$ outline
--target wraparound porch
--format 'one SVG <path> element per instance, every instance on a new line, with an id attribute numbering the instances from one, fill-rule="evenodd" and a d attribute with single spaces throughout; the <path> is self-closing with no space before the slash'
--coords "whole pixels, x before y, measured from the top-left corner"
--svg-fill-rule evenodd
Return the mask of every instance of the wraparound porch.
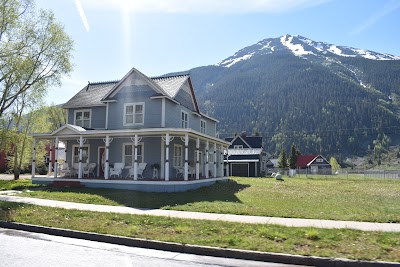
<path id="1" fill-rule="evenodd" d="M 66 176 L 71 176 L 75 179 L 86 181 L 102 181 L 94 184 L 105 184 L 117 183 L 121 186 L 130 184 L 116 181 L 132 181 L 156 183 L 179 182 L 186 181 L 190 183 L 197 180 L 201 181 L 207 179 L 226 179 L 229 173 L 224 164 L 223 155 L 229 144 L 217 138 L 206 135 L 190 129 L 173 129 L 169 128 L 109 130 L 87 130 L 81 127 L 67 124 L 52 133 L 46 134 L 32 134 L 35 140 L 32 164 L 32 181 L 42 182 L 46 179 L 57 178 L 70 179 Z M 36 176 L 35 167 L 36 158 L 35 151 L 36 140 L 42 139 L 51 140 L 57 148 L 49 153 L 55 153 L 55 162 L 49 164 L 49 169 L 54 171 L 50 173 L 47 178 Z M 57 145 L 61 141 L 65 143 L 65 152 L 67 156 L 65 162 L 57 162 L 57 155 L 58 151 Z M 75 169 L 60 176 L 60 168 L 63 164 Z M 87 170 L 87 166 L 91 164 L 96 165 L 96 170 Z M 115 172 L 117 165 L 122 170 Z M 143 171 L 140 166 L 145 166 Z M 105 180 L 111 180 L 106 183 Z M 198 184 L 204 184 L 204 181 Z"/>

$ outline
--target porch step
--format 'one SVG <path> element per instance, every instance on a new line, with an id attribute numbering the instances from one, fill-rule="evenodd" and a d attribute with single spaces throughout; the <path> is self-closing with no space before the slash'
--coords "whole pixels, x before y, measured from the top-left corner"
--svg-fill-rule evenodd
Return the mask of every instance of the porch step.
<path id="1" fill-rule="evenodd" d="M 51 186 L 57 188 L 68 187 L 81 188 L 86 186 L 79 181 L 53 181 L 53 184 L 52 182 Z"/>

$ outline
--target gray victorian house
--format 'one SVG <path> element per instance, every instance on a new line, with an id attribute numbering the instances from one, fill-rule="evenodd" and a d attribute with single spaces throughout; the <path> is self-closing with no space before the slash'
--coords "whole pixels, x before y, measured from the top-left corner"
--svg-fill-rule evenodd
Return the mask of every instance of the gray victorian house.
<path id="1" fill-rule="evenodd" d="M 230 144 L 216 137 L 218 121 L 202 113 L 197 102 L 190 76 L 182 75 L 149 78 L 133 67 L 120 81 L 108 82 L 90 83 L 81 90 L 62 107 L 67 110 L 67 123 L 52 133 L 33 133 L 34 147 L 37 140 L 50 140 L 58 148 L 54 150 L 56 160 L 50 168 L 55 170 L 45 177 L 35 174 L 35 152 L 33 153 L 32 182 L 46 184 L 65 182 L 79 182 L 82 186 L 129 189 L 145 191 L 184 191 L 215 183 L 216 181 L 229 179 L 224 173 L 224 161 L 223 154 Z M 60 141 L 65 146 L 66 158 L 64 162 L 57 161 Z"/>

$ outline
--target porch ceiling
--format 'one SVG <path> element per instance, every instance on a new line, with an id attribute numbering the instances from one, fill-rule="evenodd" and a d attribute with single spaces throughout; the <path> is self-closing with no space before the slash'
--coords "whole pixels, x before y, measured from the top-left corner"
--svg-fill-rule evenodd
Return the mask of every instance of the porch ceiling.
<path id="1" fill-rule="evenodd" d="M 218 143 L 220 145 L 228 146 L 231 144 L 225 141 L 218 138 L 207 135 L 201 133 L 191 129 L 171 128 L 157 128 L 135 129 L 107 130 L 86 130 L 80 127 L 79 131 L 69 126 L 64 126 L 51 133 L 34 133 L 30 135 L 37 139 L 53 139 L 57 137 L 62 140 L 73 140 L 82 137 L 86 138 L 101 139 L 107 136 L 111 138 L 126 137 L 132 137 L 137 134 L 140 137 L 163 136 L 168 133 L 172 136 L 184 136 L 188 134 L 190 138 L 198 138 L 201 140 L 207 140 Z"/>

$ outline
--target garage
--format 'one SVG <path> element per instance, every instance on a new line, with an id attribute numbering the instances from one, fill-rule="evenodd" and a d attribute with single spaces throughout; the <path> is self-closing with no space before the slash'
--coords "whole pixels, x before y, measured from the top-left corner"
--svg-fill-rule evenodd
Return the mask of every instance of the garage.
<path id="1" fill-rule="evenodd" d="M 249 175 L 249 164 L 247 163 L 232 163 L 231 166 L 231 175 L 234 176 L 248 177 Z"/>

